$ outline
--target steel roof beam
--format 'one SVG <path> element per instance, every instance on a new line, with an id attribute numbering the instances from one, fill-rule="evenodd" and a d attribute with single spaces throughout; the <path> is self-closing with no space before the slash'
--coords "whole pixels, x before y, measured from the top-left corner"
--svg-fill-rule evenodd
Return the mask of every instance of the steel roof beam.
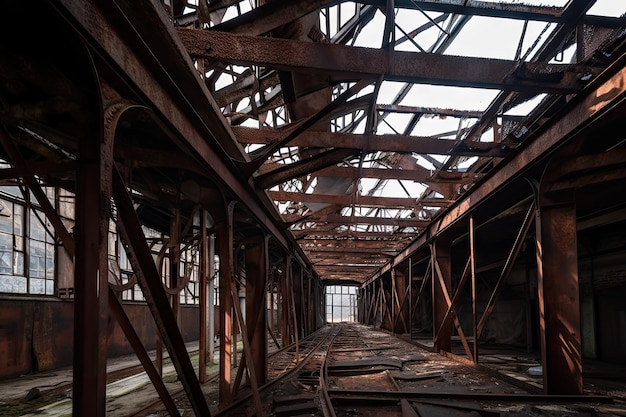
<path id="1" fill-rule="evenodd" d="M 333 194 L 311 193 L 276 191 L 268 191 L 269 197 L 276 201 L 286 202 L 293 201 L 308 203 L 323 203 L 347 206 L 354 204 L 357 206 L 390 208 L 414 208 L 418 206 L 445 207 L 453 203 L 453 201 L 440 198 L 425 198 L 421 199 L 406 197 L 408 198 L 394 197 L 384 197 L 364 195 L 353 196 L 352 194 Z"/>
<path id="2" fill-rule="evenodd" d="M 390 257 L 395 256 L 398 252 L 398 250 L 381 250 L 381 248 L 362 248 L 356 247 L 339 249 L 330 247 L 317 247 L 315 248 L 308 248 L 304 249 L 308 254 L 317 253 L 324 253 L 324 255 L 329 252 L 333 253 L 339 251 L 344 255 L 354 255 L 361 256 L 366 255 L 369 260 L 370 255 L 374 255 L 384 257 Z"/>
<path id="3" fill-rule="evenodd" d="M 377 104 L 375 109 L 382 112 L 393 113 L 429 114 L 434 115 L 464 118 L 477 118 L 482 117 L 483 111 L 467 110 L 449 109 L 429 107 L 410 106 L 395 104 Z M 510 116 L 502 116 L 507 118 Z"/>
<path id="4" fill-rule="evenodd" d="M 283 25 L 290 23 L 311 13 L 318 10 L 325 5 L 332 2 L 328 0 L 283 0 L 266 3 L 234 18 L 219 24 L 211 28 L 211 30 L 224 31 L 233 33 L 244 34 L 252 36 L 264 34 Z"/>
<path id="5" fill-rule="evenodd" d="M 338 251 L 342 252 L 346 251 L 359 250 L 363 249 L 369 253 L 370 249 L 374 249 L 377 254 L 378 251 L 391 252 L 397 253 L 403 249 L 402 242 L 394 242 L 397 244 L 390 244 L 383 241 L 340 241 L 335 244 L 332 244 L 327 241 L 323 243 L 316 243 L 313 241 L 309 241 L 302 246 L 303 250 L 308 251 L 309 253 L 334 251 Z"/>
<path id="6" fill-rule="evenodd" d="M 258 176 L 254 178 L 254 182 L 257 187 L 263 189 L 269 188 L 295 178 L 301 177 L 329 166 L 334 165 L 352 156 L 358 152 L 352 149 L 336 148 L 282 167 Z"/>
<path id="7" fill-rule="evenodd" d="M 559 22 L 564 8 L 548 6 L 535 6 L 523 4 L 501 3 L 489 2 L 473 0 L 449 0 L 431 1 L 395 0 L 395 8 L 415 9 L 423 11 L 427 11 L 467 15 L 473 15 L 535 21 Z M 386 0 L 361 0 L 360 3 L 374 5 L 380 7 L 384 7 Z"/>
<path id="8" fill-rule="evenodd" d="M 302 241 L 319 240 L 319 241 L 332 240 L 332 241 L 341 240 L 362 241 L 371 240 L 375 241 L 378 240 L 387 242 L 392 241 L 402 241 L 414 238 L 416 234 L 400 232 L 396 233 L 369 231 L 353 231 L 355 230 L 345 231 L 329 230 L 325 231 L 313 228 L 301 231 L 294 231 L 293 234 Z"/>
<path id="9" fill-rule="evenodd" d="M 429 221 L 425 220 L 420 220 L 413 218 L 400 218 L 378 217 L 352 216 L 345 216 L 338 214 L 330 214 L 317 218 L 313 216 L 304 218 L 299 222 L 307 222 L 324 223 L 340 225 L 350 225 L 363 224 L 384 226 L 407 227 L 414 227 L 423 228 L 429 225 Z"/>
<path id="10" fill-rule="evenodd" d="M 443 55 L 418 52 L 395 51 L 330 44 L 238 35 L 227 33 L 178 28 L 178 34 L 192 57 L 226 62 L 242 65 L 255 65 L 287 71 L 293 71 L 341 74 L 346 80 L 365 79 L 377 79 L 381 77 L 386 80 L 440 85 L 563 94 L 578 92 L 584 86 L 579 80 L 586 74 L 592 74 L 598 71 L 586 66 L 539 63 L 522 63 L 506 60 Z"/>
<path id="11" fill-rule="evenodd" d="M 376 135 L 355 134 L 308 130 L 300 134 L 287 145 L 292 146 L 329 148 L 336 147 L 363 150 L 372 150 L 390 152 L 405 152 L 423 154 L 449 155 L 453 149 L 453 154 L 461 156 L 477 156 L 504 157 L 509 154 L 507 144 L 490 142 L 468 142 L 454 149 L 456 144 L 454 140 L 440 139 L 432 137 L 422 137 L 390 134 Z M 285 135 L 278 131 L 241 127 L 232 128 L 239 142 L 243 144 L 269 144 L 279 142 Z"/>
<path id="12" fill-rule="evenodd" d="M 356 178 L 373 178 L 391 180 L 405 180 L 426 183 L 444 183 L 459 184 L 470 183 L 480 178 L 480 175 L 475 175 L 463 172 L 446 172 L 446 178 L 432 178 L 430 170 L 415 165 L 415 169 L 396 169 L 374 168 L 363 168 L 360 170 L 355 167 L 329 167 L 316 172 L 317 176 L 341 177 Z"/>

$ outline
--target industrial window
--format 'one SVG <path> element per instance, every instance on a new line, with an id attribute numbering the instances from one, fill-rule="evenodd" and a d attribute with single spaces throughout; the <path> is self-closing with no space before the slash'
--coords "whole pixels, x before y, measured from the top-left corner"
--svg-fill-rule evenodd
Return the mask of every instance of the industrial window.
<path id="1" fill-rule="evenodd" d="M 165 235 L 154 229 L 143 226 L 143 230 L 151 250 L 154 259 L 161 273 L 162 278 L 166 287 L 169 288 L 183 286 L 179 293 L 180 304 L 199 304 L 199 266 L 200 260 L 197 242 L 192 242 L 181 248 L 178 257 L 178 282 L 175 286 L 171 281 L 171 277 L 170 270 L 171 266 L 169 236 Z"/>
<path id="2" fill-rule="evenodd" d="M 109 273 L 122 291 L 122 299 L 130 301 L 141 301 L 145 299 L 141 289 L 137 283 L 130 262 L 116 230 L 115 225 L 112 221 L 109 231 Z M 199 251 L 197 245 L 191 245 L 183 248 L 180 253 L 179 268 L 179 280 L 187 282 L 179 294 L 181 304 L 199 304 Z M 161 273 L 164 283 L 170 288 L 170 263 L 168 247 L 168 237 L 157 230 L 142 225 L 143 231 L 155 262 Z"/>
<path id="3" fill-rule="evenodd" d="M 39 210 L 30 209 L 30 220 L 29 258 L 29 287 L 28 292 L 31 294 L 43 294 L 50 295 L 54 294 L 54 286 L 55 242 L 53 228 L 50 222 Z"/>
<path id="4" fill-rule="evenodd" d="M 200 289 L 199 286 L 199 264 L 200 262 L 199 249 L 198 245 L 188 247 L 182 251 L 180 258 L 180 271 L 179 273 L 180 279 L 188 281 L 185 287 L 180 293 L 180 304 L 199 304 Z"/>
<path id="5" fill-rule="evenodd" d="M 53 295 L 55 290 L 55 239 L 53 226 L 41 211 L 30 202 L 36 200 L 28 193 L 15 186 L 0 187 L 0 292 L 9 293 L 43 295 Z M 55 192 L 53 188 L 44 188 L 45 193 L 52 202 L 55 198 Z"/>
<path id="6" fill-rule="evenodd" d="M 356 321 L 357 307 L 357 286 L 341 285 L 330 285 L 325 287 L 326 301 L 326 320 L 328 323 L 345 322 L 352 322 Z"/>
<path id="7" fill-rule="evenodd" d="M 44 295 L 55 295 L 55 286 L 57 247 L 54 229 L 51 223 L 39 208 L 34 196 L 24 188 L 16 186 L 1 186 L 0 191 L 0 293 Z M 109 224 L 108 248 L 109 264 L 109 282 L 122 292 L 122 299 L 132 301 L 145 301 L 144 296 L 137 282 L 126 252 L 117 231 L 117 226 L 112 219 Z M 180 304 L 199 304 L 199 287 L 198 278 L 199 258 L 197 246 L 190 245 L 180 252 L 180 277 L 187 282 L 180 294 Z M 75 200 L 72 193 L 62 190 L 58 191 L 58 202 L 56 190 L 50 187 L 41 187 L 66 224 L 71 225 L 73 221 Z M 169 280 L 169 258 L 162 256 L 168 237 L 151 228 L 143 227 L 146 238 L 156 262 L 162 261 L 165 282 Z M 64 277 L 59 284 L 58 297 L 72 297 L 73 291 L 71 278 Z"/>
<path id="8" fill-rule="evenodd" d="M 117 226 L 112 219 L 109 223 L 108 247 L 109 267 L 109 282 L 114 285 L 114 288 L 122 293 L 122 299 L 129 301 L 143 301 L 144 297 L 141 289 L 138 284 L 127 254 L 123 244 L 117 232 Z"/>
<path id="9" fill-rule="evenodd" d="M 219 255 L 215 255 L 214 258 L 213 276 L 214 282 L 215 283 L 213 291 L 214 291 L 214 298 L 213 298 L 215 307 L 220 305 L 219 279 L 220 267 L 220 260 Z"/>

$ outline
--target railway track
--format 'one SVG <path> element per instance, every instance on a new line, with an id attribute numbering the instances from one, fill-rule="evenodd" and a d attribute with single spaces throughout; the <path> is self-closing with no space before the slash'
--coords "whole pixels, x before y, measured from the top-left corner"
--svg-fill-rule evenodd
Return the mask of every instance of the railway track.
<path id="1" fill-rule="evenodd" d="M 327 394 L 327 388 L 324 378 L 324 371 L 332 344 L 341 333 L 343 325 L 324 327 L 298 343 L 281 350 L 272 355 L 268 359 L 268 376 L 269 382 L 258 389 L 262 400 L 261 411 L 258 405 L 253 404 L 251 392 L 241 392 L 239 399 L 228 406 L 220 409 L 214 416 L 249 416 L 253 414 L 259 415 L 294 416 L 304 412 L 310 415 L 320 410 L 330 410 L 324 412 L 323 416 L 335 416 Z"/>
<path id="2" fill-rule="evenodd" d="M 294 416 L 304 410 L 328 417 L 334 417 L 324 378 L 327 367 L 329 352 L 333 343 L 344 327 L 343 325 L 324 327 L 295 344 L 287 346 L 268 355 L 268 382 L 258 388 L 261 405 L 256 404 L 251 388 L 247 385 L 241 387 L 238 391 L 236 399 L 226 406 L 213 407 L 212 416 L 244 416 L 259 415 Z M 127 417 L 142 417 L 150 415 L 162 415 L 163 405 L 156 397 L 153 402 L 142 407 Z M 183 389 L 178 389 L 170 394 L 181 410 L 187 410 L 187 401 Z M 218 378 L 215 373 L 203 387 L 207 389 L 209 385 L 215 386 Z"/>
<path id="3" fill-rule="evenodd" d="M 416 347 L 402 340 L 359 324 L 340 324 L 326 326 L 298 342 L 270 353 L 267 360 L 268 382 L 253 393 L 249 383 L 241 384 L 233 402 L 226 405 L 217 405 L 219 374 L 212 373 L 208 382 L 202 385 L 213 416 L 255 416 L 290 417 L 300 416 L 337 417 L 345 416 L 410 417 L 433 415 L 452 417 L 464 416 L 497 417 L 511 416 L 509 411 L 524 410 L 524 415 L 535 416 L 535 411 L 547 406 L 567 409 L 568 415 L 576 416 L 576 402 L 605 404 L 612 401 L 611 397 L 589 395 L 574 397 L 543 396 L 524 391 L 501 380 L 470 367 Z M 167 416 L 167 412 L 151 386 L 147 385 L 119 399 L 126 402 L 126 409 L 122 410 L 107 402 L 107 415 L 121 417 Z M 176 375 L 167 373 L 164 377 L 171 396 L 182 415 L 194 415 Z M 141 367 L 129 366 L 108 375 L 110 381 L 124 377 L 135 378 L 143 373 Z M 48 392 L 52 393 L 66 390 L 72 384 L 63 384 Z M 61 414 L 35 412 L 26 416 L 48 416 Z"/>

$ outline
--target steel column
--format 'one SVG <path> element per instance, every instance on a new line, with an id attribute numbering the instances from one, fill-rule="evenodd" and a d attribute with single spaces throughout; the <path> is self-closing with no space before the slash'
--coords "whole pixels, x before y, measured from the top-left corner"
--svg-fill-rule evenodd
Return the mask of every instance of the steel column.
<path id="1" fill-rule="evenodd" d="M 209 265 L 208 292 L 208 323 L 209 327 L 208 342 L 208 353 L 209 361 L 212 365 L 214 362 L 215 340 L 214 341 L 216 329 L 215 328 L 215 251 L 215 234 L 211 234 L 209 237 L 208 247 Z"/>
<path id="2" fill-rule="evenodd" d="M 290 264 L 289 257 L 286 257 L 284 265 L 284 270 L 278 278 L 279 282 L 280 300 L 279 305 L 279 315 L 280 319 L 282 344 L 283 347 L 288 346 L 291 342 L 290 333 L 290 312 L 287 279 L 289 272 Z"/>
<path id="3" fill-rule="evenodd" d="M 472 333 L 474 341 L 473 348 L 473 359 L 475 364 L 478 364 L 478 339 L 479 341 L 477 322 L 477 296 L 475 262 L 475 234 L 474 219 L 472 214 L 469 219 L 469 233 L 470 255 L 471 292 L 472 302 Z"/>
<path id="4" fill-rule="evenodd" d="M 174 210 L 174 215 L 170 220 L 169 262 L 169 267 L 170 287 L 171 291 L 168 291 L 170 295 L 172 310 L 177 320 L 179 315 L 180 305 L 180 298 L 179 283 L 181 281 L 180 272 L 180 254 L 181 232 L 180 209 L 180 190 L 177 190 L 176 207 Z"/>
<path id="5" fill-rule="evenodd" d="M 244 355 L 240 364 L 240 370 L 244 367 L 246 363 L 251 364 L 247 368 L 254 401 L 256 410 L 258 416 L 263 416 L 263 408 L 258 387 L 255 371 L 254 361 L 252 357 L 251 347 L 249 342 L 247 326 L 244 320 L 236 284 L 233 276 L 231 276 L 230 283 L 230 295 L 232 298 L 233 308 L 240 331 L 241 331 Z"/>
<path id="6" fill-rule="evenodd" d="M 74 350 L 73 373 L 73 415 L 83 415 L 104 416 L 106 407 L 106 350 L 102 351 L 100 338 L 106 338 L 106 329 L 100 319 L 101 311 L 104 307 L 100 304 L 106 301 L 107 291 L 100 292 L 100 276 L 105 277 L 104 288 L 108 287 L 107 272 L 100 274 L 100 258 L 107 248 L 101 240 L 100 222 L 102 213 L 100 211 L 100 196 L 92 197 L 92 191 L 100 189 L 99 167 L 96 158 L 95 163 L 84 162 L 78 171 L 77 180 L 76 209 L 76 225 L 74 229 L 76 243 L 74 297 Z"/>
<path id="7" fill-rule="evenodd" d="M 391 309 L 390 302 L 390 295 L 389 297 L 390 292 L 386 291 L 384 287 L 384 283 L 381 282 L 380 291 L 381 297 L 381 323 L 380 327 L 391 331 L 392 324 L 393 318 L 391 314 L 390 307 Z M 385 278 L 381 278 L 382 281 Z"/>
<path id="8" fill-rule="evenodd" d="M 296 274 L 292 276 L 292 290 L 294 301 L 294 311 L 295 316 L 294 331 L 298 334 L 298 338 L 302 338 L 304 335 L 303 331 L 304 329 L 303 319 L 304 315 L 303 313 L 304 309 L 303 300 L 303 270 L 301 265 L 296 264 L 298 269 Z"/>
<path id="9" fill-rule="evenodd" d="M 108 233 L 110 213 L 112 155 L 115 127 L 115 123 L 111 124 L 97 136 L 80 142 L 79 157 L 76 185 L 76 224 L 74 230 L 75 240 L 74 297 L 74 351 L 73 374 L 73 415 L 83 415 L 104 416 L 106 412 L 106 369 L 109 310 L 108 305 Z M 104 117 L 112 117 L 115 122 L 121 113 L 114 108 L 108 108 Z"/>
<path id="10" fill-rule="evenodd" d="M 390 302 L 388 307 L 390 310 L 391 321 L 389 330 L 393 333 L 395 333 L 395 327 L 397 315 L 396 308 L 397 291 L 396 274 L 396 270 L 397 266 L 392 265 L 390 272 L 391 288 L 391 296 Z"/>
<path id="11" fill-rule="evenodd" d="M 287 283 L 289 303 L 291 308 L 290 315 L 292 323 L 291 329 L 293 330 L 293 334 L 296 352 L 296 360 L 299 361 L 299 343 L 298 322 L 296 306 L 294 293 L 293 272 L 294 257 L 289 254 L 287 262 L 288 266 L 287 271 Z"/>
<path id="12" fill-rule="evenodd" d="M 376 292 L 375 296 L 376 300 L 374 310 L 374 323 L 373 323 L 375 327 L 382 327 L 384 319 L 383 312 L 384 314 L 383 305 L 383 295 L 382 276 L 378 282 L 378 290 L 374 289 Z"/>
<path id="13" fill-rule="evenodd" d="M 248 338 L 250 342 L 252 362 L 246 365 L 254 368 L 258 385 L 264 385 L 267 379 L 267 307 L 266 303 L 267 297 L 268 266 L 269 262 L 268 256 L 267 237 L 260 236 L 253 242 L 246 242 L 245 256 L 246 268 L 246 309 L 245 314 Z"/>
<path id="14" fill-rule="evenodd" d="M 413 314 L 411 314 L 413 310 L 413 260 L 409 255 L 407 270 L 407 285 L 409 286 L 408 291 L 409 291 L 408 298 L 409 306 L 408 304 L 407 318 L 409 322 L 408 324 L 409 328 L 407 330 L 409 333 L 409 338 L 410 340 L 413 333 Z"/>
<path id="15" fill-rule="evenodd" d="M 198 213 L 200 217 L 199 249 L 200 251 L 199 277 L 200 298 L 199 303 L 199 356 L 198 369 L 199 381 L 203 383 L 207 382 L 206 364 L 207 350 L 207 328 L 208 310 L 207 277 L 209 274 L 208 246 L 206 213 L 202 208 Z"/>
<path id="16" fill-rule="evenodd" d="M 451 348 L 451 324 L 449 318 L 444 320 L 448 307 L 444 294 L 447 290 L 443 285 L 450 287 L 451 283 L 451 272 L 450 243 L 439 238 L 438 240 L 431 244 L 431 258 L 432 266 L 431 271 L 432 275 L 432 296 L 433 318 L 433 335 L 434 347 L 436 351 L 442 350 L 450 352 Z M 436 334 L 434 333 L 436 329 L 440 329 Z M 441 279 L 436 278 L 440 274 Z"/>
<path id="17" fill-rule="evenodd" d="M 234 204 L 230 203 L 227 209 L 227 220 L 226 225 L 218 230 L 217 235 L 218 243 L 217 241 L 220 262 L 219 267 L 219 289 L 220 307 L 219 311 L 220 321 L 219 330 L 220 338 L 219 365 L 220 369 L 219 392 L 219 404 L 228 404 L 231 400 L 231 390 L 232 354 L 231 349 L 233 321 L 232 312 L 233 306 L 230 294 L 230 282 L 234 274 L 234 258 L 233 216 Z"/>
<path id="18" fill-rule="evenodd" d="M 396 271 L 394 280 L 395 284 L 394 304 L 397 308 L 394 319 L 394 333 L 398 333 L 402 334 L 407 332 L 408 327 L 406 322 L 404 308 L 406 300 L 407 294 L 406 275 L 398 270 L 396 266 L 395 271 Z M 402 331 L 398 330 L 398 326 L 400 320 L 402 323 Z"/>
<path id="19" fill-rule="evenodd" d="M 562 204 L 546 205 L 542 203 L 536 213 L 536 233 L 539 301 L 544 393 L 549 394 L 582 394 L 582 364 L 578 273 L 576 218 L 576 207 L 573 200 Z"/>
<path id="20" fill-rule="evenodd" d="M 268 324 L 268 330 L 276 345 L 280 350 L 280 345 L 277 340 L 275 336 L 276 317 L 275 314 L 274 306 L 277 301 L 278 297 L 277 282 L 276 283 L 277 274 L 273 273 L 269 278 L 268 276 L 269 281 L 268 290 L 269 288 L 270 304 L 270 320 Z"/>
<path id="21" fill-rule="evenodd" d="M 310 273 L 307 273 L 307 305 L 306 311 L 308 312 L 307 317 L 307 327 L 306 331 L 305 336 L 307 336 L 314 332 L 315 328 L 314 320 L 315 308 L 313 301 L 313 279 Z"/>
<path id="22" fill-rule="evenodd" d="M 432 277 L 432 260 L 429 262 L 423 277 L 421 281 L 420 287 L 416 297 L 415 303 L 412 310 L 411 315 L 414 318 L 418 308 L 420 308 L 420 302 L 425 291 L 428 283 Z M 435 330 L 433 328 L 433 339 Z M 432 285 L 431 288 L 432 290 Z"/>
<path id="23" fill-rule="evenodd" d="M 373 305 L 370 294 L 371 290 L 371 285 L 367 285 L 363 290 L 364 297 L 362 303 L 362 323 L 368 325 L 370 324 L 371 312 L 371 308 Z"/>

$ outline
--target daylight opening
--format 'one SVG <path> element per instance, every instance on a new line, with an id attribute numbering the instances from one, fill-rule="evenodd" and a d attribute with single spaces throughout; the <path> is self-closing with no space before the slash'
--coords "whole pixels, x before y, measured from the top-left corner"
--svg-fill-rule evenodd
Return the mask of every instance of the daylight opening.
<path id="1" fill-rule="evenodd" d="M 326 323 L 351 322 L 356 322 L 357 318 L 357 287 L 352 285 L 329 285 L 325 287 L 326 301 Z"/>

